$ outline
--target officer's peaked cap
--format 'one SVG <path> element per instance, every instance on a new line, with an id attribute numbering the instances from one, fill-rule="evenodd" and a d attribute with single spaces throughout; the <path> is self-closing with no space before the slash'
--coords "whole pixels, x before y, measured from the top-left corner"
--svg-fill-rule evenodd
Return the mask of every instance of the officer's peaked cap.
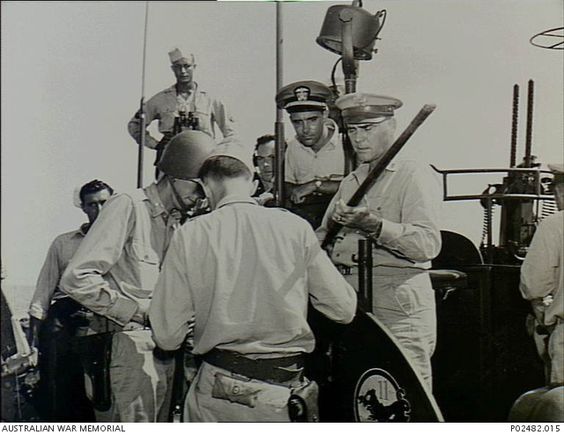
<path id="1" fill-rule="evenodd" d="M 403 104 L 399 99 L 386 96 L 364 93 L 351 93 L 340 97 L 336 100 L 335 104 L 341 111 L 342 116 L 345 123 L 362 123 L 369 119 L 388 117 L 392 117 L 396 109 L 400 108 Z"/>
<path id="2" fill-rule="evenodd" d="M 287 85 L 280 89 L 276 96 L 276 103 L 279 108 L 285 109 L 290 113 L 304 111 L 315 110 L 324 111 L 327 107 L 327 103 L 331 98 L 332 94 L 329 87 L 320 82 L 314 81 L 299 81 Z"/>

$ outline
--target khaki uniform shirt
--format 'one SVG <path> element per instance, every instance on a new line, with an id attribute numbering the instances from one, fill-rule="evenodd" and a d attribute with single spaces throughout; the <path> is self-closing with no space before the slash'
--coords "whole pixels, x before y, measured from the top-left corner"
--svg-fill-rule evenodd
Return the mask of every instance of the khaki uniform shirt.
<path id="1" fill-rule="evenodd" d="M 150 307 L 150 319 L 155 341 L 161 348 L 171 350 L 179 347 L 190 329 L 191 321 L 195 315 L 194 338 L 194 354 L 204 354 L 216 347 L 256 357 L 266 355 L 274 357 L 313 351 L 314 337 L 307 321 L 308 298 L 314 307 L 328 317 L 340 323 L 348 323 L 354 318 L 356 304 L 356 295 L 353 289 L 343 278 L 320 247 L 313 231 L 306 221 L 282 209 L 260 207 L 252 198 L 231 196 L 223 199 L 212 213 L 188 221 L 173 237 Z"/>
<path id="2" fill-rule="evenodd" d="M 285 156 L 285 181 L 294 184 L 303 184 L 318 179 L 327 179 L 338 181 L 342 179 L 344 172 L 344 152 L 337 125 L 329 118 L 326 123 L 326 127 L 333 130 L 333 134 L 329 142 L 324 145 L 318 152 L 314 152 L 311 148 L 303 145 L 295 138 L 289 141 Z"/>
<path id="3" fill-rule="evenodd" d="M 105 317 L 116 324 L 122 326 L 129 322 L 140 304 L 148 305 L 158 276 L 160 263 L 166 250 L 174 225 L 160 202 L 156 186 L 153 184 L 130 195 L 123 193 L 112 196 L 106 203 L 67 268 L 61 281 L 61 289 L 78 302 L 95 313 Z"/>
<path id="4" fill-rule="evenodd" d="M 174 125 L 174 121 L 180 110 L 192 111 L 198 119 L 198 130 L 206 133 L 215 139 L 215 123 L 219 127 L 224 137 L 235 136 L 235 121 L 222 102 L 211 97 L 207 92 L 200 90 L 197 85 L 186 101 L 178 97 L 176 91 L 176 86 L 174 85 L 158 93 L 146 102 L 145 108 L 147 128 L 153 120 L 158 120 L 158 128 L 160 133 L 172 133 Z M 128 122 L 128 132 L 138 143 L 140 140 L 141 121 L 137 114 Z M 146 137 L 145 146 L 154 149 L 159 142 L 146 131 Z"/>
<path id="5" fill-rule="evenodd" d="M 521 269 L 520 291 L 526 300 L 540 299 L 552 294 L 553 302 L 545 308 L 544 321 L 548 326 L 564 319 L 564 211 L 559 211 L 543 220 L 537 228 Z"/>
<path id="6" fill-rule="evenodd" d="M 368 206 L 369 210 L 381 218 L 383 223 L 381 232 L 373 249 L 373 265 L 406 268 L 430 269 L 431 260 L 437 256 L 441 247 L 441 239 L 439 225 L 439 211 L 441 206 L 440 185 L 430 166 L 407 160 L 389 164 L 376 183 L 363 198 L 360 205 Z M 369 172 L 369 164 L 362 164 L 344 179 L 326 211 L 321 227 L 317 231 L 318 239 L 323 240 L 327 230 L 327 224 L 332 215 L 336 202 L 341 198 L 346 203 L 366 178 Z M 337 237 L 331 258 L 335 263 L 351 266 L 357 265 L 352 256 L 357 254 L 358 238 L 366 236 L 364 232 L 350 228 L 343 228 L 340 233 L 341 237 Z"/>

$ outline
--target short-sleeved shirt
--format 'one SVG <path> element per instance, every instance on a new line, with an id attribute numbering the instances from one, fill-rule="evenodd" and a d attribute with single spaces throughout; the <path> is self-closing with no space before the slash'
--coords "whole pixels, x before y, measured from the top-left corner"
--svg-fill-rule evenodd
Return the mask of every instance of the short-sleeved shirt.
<path id="1" fill-rule="evenodd" d="M 307 147 L 302 144 L 295 138 L 289 141 L 285 156 L 285 181 L 294 184 L 303 184 L 318 179 L 333 179 L 337 181 L 343 178 L 345 167 L 345 159 L 342 143 L 337 126 L 333 120 L 327 118 L 325 127 L 333 131 L 331 138 L 319 151 L 315 152 L 311 147 Z"/>
<path id="2" fill-rule="evenodd" d="M 224 137 L 229 137 L 235 135 L 235 122 L 232 116 L 221 101 L 210 96 L 206 91 L 200 90 L 197 85 L 186 100 L 176 93 L 176 85 L 167 88 L 153 96 L 145 105 L 146 127 L 154 120 L 158 120 L 158 128 L 160 133 L 172 133 L 174 125 L 174 121 L 180 110 L 193 113 L 198 119 L 198 130 L 216 138 L 215 125 L 216 123 Z M 140 139 L 141 121 L 136 114 L 128 123 L 128 130 L 130 134 L 136 141 Z M 146 146 L 154 149 L 158 142 L 146 132 Z"/>

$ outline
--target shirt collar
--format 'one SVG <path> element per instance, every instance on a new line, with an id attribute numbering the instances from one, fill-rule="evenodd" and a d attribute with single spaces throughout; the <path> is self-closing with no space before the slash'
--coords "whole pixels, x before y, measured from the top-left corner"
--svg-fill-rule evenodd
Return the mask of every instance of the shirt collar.
<path id="1" fill-rule="evenodd" d="M 228 205 L 236 203 L 245 203 L 257 205 L 257 203 L 254 199 L 249 196 L 240 195 L 236 194 L 231 194 L 233 195 L 228 195 L 221 199 L 218 204 L 217 203 L 216 209 L 218 209 L 226 205 Z"/>
<path id="2" fill-rule="evenodd" d="M 354 172 L 355 175 L 358 180 L 362 180 L 366 178 L 368 176 L 369 172 L 369 164 L 367 163 L 362 163 Z M 385 167 L 385 171 L 394 172 L 397 170 L 397 164 L 394 162 L 390 162 L 386 168 Z"/>
<path id="3" fill-rule="evenodd" d="M 143 189 L 147 199 L 146 202 L 148 203 L 150 212 L 152 217 L 155 217 L 161 215 L 167 215 L 168 213 L 164 207 L 158 193 L 157 187 L 155 183 L 152 184 Z"/>
<path id="4" fill-rule="evenodd" d="M 172 85 L 169 88 L 165 89 L 165 92 L 170 93 L 174 93 L 176 96 L 176 83 Z M 191 93 L 196 93 L 198 89 L 198 85 L 197 82 L 193 81 L 194 85 L 192 89 L 191 88 Z"/>

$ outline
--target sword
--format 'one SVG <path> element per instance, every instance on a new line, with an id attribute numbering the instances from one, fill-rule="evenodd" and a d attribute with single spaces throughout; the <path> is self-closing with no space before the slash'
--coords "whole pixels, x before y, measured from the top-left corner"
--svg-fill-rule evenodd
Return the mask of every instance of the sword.
<path id="1" fill-rule="evenodd" d="M 425 104 L 408 126 L 396 140 L 372 170 L 347 203 L 348 206 L 357 206 L 360 202 L 362 198 L 373 186 L 379 177 L 388 165 L 418 128 L 435 109 L 437 105 L 431 104 Z M 328 221 L 328 229 L 325 237 L 321 245 L 324 249 L 331 244 L 342 227 L 342 225 L 332 220 Z"/>

